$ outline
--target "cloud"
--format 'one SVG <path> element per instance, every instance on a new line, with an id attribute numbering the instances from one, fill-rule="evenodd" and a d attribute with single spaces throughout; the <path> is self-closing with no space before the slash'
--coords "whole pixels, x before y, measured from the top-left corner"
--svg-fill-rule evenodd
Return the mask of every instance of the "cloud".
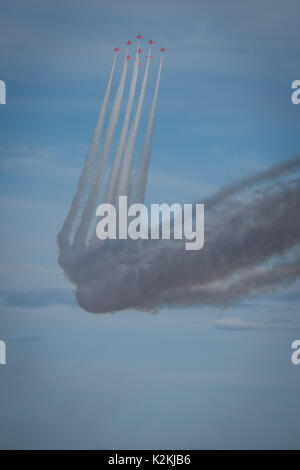
<path id="1" fill-rule="evenodd" d="M 279 323 L 281 322 L 274 322 L 264 323 L 254 322 L 242 320 L 239 318 L 223 318 L 216 320 L 213 324 L 215 328 L 221 329 L 232 330 L 239 330 L 237 331 L 246 330 L 266 330 L 270 331 L 287 330 L 300 330 L 300 323 L 285 322 Z"/>
<path id="2" fill-rule="evenodd" d="M 24 146 L 0 147 L 0 169 L 4 172 L 15 173 L 41 179 L 62 179 L 64 180 L 78 177 L 80 170 L 80 166 L 82 162 L 82 156 L 87 150 L 85 146 L 77 145 L 61 145 L 59 146 L 36 146 L 32 148 Z"/>
<path id="3" fill-rule="evenodd" d="M 46 307 L 52 305 L 74 305 L 75 301 L 71 290 L 61 289 L 54 289 L 50 288 L 48 289 L 44 289 L 33 291 L 0 291 L 0 306 L 6 306 L 24 308 L 33 308 Z"/>
<path id="4" fill-rule="evenodd" d="M 173 175 L 168 172 L 161 170 L 150 170 L 149 175 L 149 184 L 163 188 L 165 192 L 170 192 L 174 194 L 178 194 L 178 192 L 186 194 L 193 198 L 198 197 L 206 196 L 212 193 L 216 190 L 216 187 L 203 181 L 194 181 L 190 179 L 181 176 Z"/>

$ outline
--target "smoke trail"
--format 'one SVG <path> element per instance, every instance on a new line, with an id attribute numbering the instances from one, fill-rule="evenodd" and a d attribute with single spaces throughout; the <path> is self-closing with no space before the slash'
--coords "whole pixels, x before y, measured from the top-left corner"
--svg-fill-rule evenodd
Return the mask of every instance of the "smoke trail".
<path id="1" fill-rule="evenodd" d="M 116 186 L 120 171 L 122 161 L 122 157 L 124 152 L 128 130 L 131 115 L 135 93 L 139 66 L 139 56 L 138 52 L 139 48 L 139 41 L 136 52 L 134 67 L 133 70 L 131 83 L 128 100 L 127 106 L 123 123 L 116 151 L 114 156 L 113 163 L 109 177 L 107 186 L 106 191 L 104 197 L 104 202 L 111 203 L 114 201 L 114 194 L 116 191 Z"/>
<path id="2" fill-rule="evenodd" d="M 277 271 L 273 269 L 266 270 L 263 276 L 255 274 L 255 268 L 269 262 L 275 257 L 281 257 L 300 243 L 300 219 L 299 215 L 300 193 L 300 183 L 296 182 L 292 185 L 288 184 L 274 194 L 267 192 L 244 207 L 236 214 L 228 213 L 226 221 L 217 230 L 206 235 L 206 243 L 204 249 L 196 253 L 186 252 L 183 247 L 169 243 L 161 244 L 159 248 L 155 246 L 155 241 L 136 244 L 134 251 L 124 244 L 122 251 L 110 251 L 94 252 L 90 259 L 86 259 L 84 268 L 76 280 L 77 288 L 77 298 L 81 306 L 89 311 L 101 313 L 132 308 L 149 310 L 168 305 L 189 305 L 195 303 L 206 305 L 218 305 L 223 307 L 253 292 L 259 292 L 262 287 L 267 288 L 283 285 L 287 282 L 287 271 L 290 282 L 300 276 L 299 266 L 294 269 Z M 235 284 L 226 291 L 223 286 L 248 273 L 250 277 L 246 277 L 244 282 Z M 73 274 L 78 275 L 79 271 Z"/>
<path id="3" fill-rule="evenodd" d="M 140 121 L 144 98 L 146 89 L 150 62 L 151 49 L 149 46 L 148 55 L 145 71 L 136 112 L 130 131 L 127 143 L 125 148 L 119 180 L 118 195 L 128 195 L 130 188 L 129 188 L 131 172 L 132 160 L 133 158 L 136 140 L 138 130 Z"/>
<path id="4" fill-rule="evenodd" d="M 139 160 L 136 178 L 136 203 L 144 203 L 147 182 L 148 170 L 151 154 L 153 134 L 154 130 L 155 120 L 158 98 L 160 84 L 162 65 L 162 60 L 163 56 L 161 56 L 156 82 L 153 99 L 147 126 L 146 132 L 142 149 Z"/>
<path id="5" fill-rule="evenodd" d="M 287 274 L 287 270 L 267 269 L 262 277 L 260 272 L 255 272 L 256 267 L 272 261 L 275 256 L 281 259 L 292 249 L 300 244 L 300 220 L 298 207 L 300 202 L 300 187 L 299 180 L 279 184 L 278 188 L 268 189 L 255 196 L 253 200 L 244 204 L 237 213 L 229 207 L 224 221 L 219 225 L 218 220 L 207 234 L 205 248 L 194 256 L 185 256 L 181 250 L 165 252 L 160 256 L 164 259 L 164 273 L 155 272 L 156 285 L 151 294 L 151 300 L 156 295 L 156 302 L 162 304 L 186 304 L 193 303 L 226 305 L 252 292 L 258 292 L 262 288 L 283 285 L 287 279 L 284 275 L 279 277 L 280 272 Z M 300 275 L 299 265 L 289 271 L 290 280 L 296 279 Z M 226 290 L 224 296 L 224 284 L 233 281 L 233 286 Z M 158 258 L 154 263 L 158 268 Z M 241 281 L 245 274 L 245 280 Z M 169 275 L 172 279 L 169 283 Z M 219 283 L 218 289 L 215 283 Z"/>
<path id="6" fill-rule="evenodd" d="M 274 180 L 278 177 L 282 176 L 294 170 L 297 170 L 300 166 L 300 157 L 296 157 L 280 163 L 272 167 L 251 176 L 242 179 L 236 182 L 221 189 L 204 201 L 207 208 L 211 208 L 218 204 L 226 202 L 230 197 L 237 193 L 245 190 L 245 189 L 253 187 L 256 184 Z"/>
<path id="7" fill-rule="evenodd" d="M 300 274 L 299 257 L 292 263 L 284 260 L 294 254 L 292 250 L 300 247 L 300 179 L 296 177 L 278 180 L 280 174 L 285 177 L 299 166 L 300 158 L 289 161 L 257 174 L 247 179 L 247 188 L 251 187 L 252 193 L 235 204 L 223 202 L 221 219 L 219 213 L 211 215 L 211 221 L 205 232 L 205 244 L 203 250 L 196 252 L 188 252 L 183 249 L 184 241 L 118 240 L 109 240 L 99 248 L 95 249 L 63 266 L 70 280 L 78 286 L 76 296 L 80 305 L 88 311 L 101 313 L 131 308 L 149 310 L 168 305 L 186 305 L 194 303 L 225 307 L 250 294 L 281 286 L 298 278 Z M 216 193 L 230 194 L 230 188 L 235 188 L 237 196 L 245 187 L 245 179 Z M 267 179 L 272 184 L 257 191 L 257 184 Z M 216 201 L 216 196 L 209 199 Z"/>
<path id="8" fill-rule="evenodd" d="M 91 142 L 82 172 L 80 176 L 76 191 L 69 211 L 62 228 L 58 236 L 58 242 L 69 244 L 69 238 L 71 230 L 79 209 L 84 193 L 88 187 L 92 176 L 94 167 L 99 150 L 102 131 L 106 113 L 107 105 L 110 93 L 112 81 L 114 73 L 116 61 L 116 57 L 115 55 L 113 62 L 111 71 L 101 106 Z"/>
<path id="9" fill-rule="evenodd" d="M 111 146 L 114 132 L 118 119 L 121 104 L 123 95 L 128 63 L 127 56 L 128 52 L 126 52 L 123 69 L 109 121 L 103 146 L 96 172 L 89 195 L 87 203 L 82 215 L 81 221 L 78 229 L 75 235 L 74 242 L 75 246 L 79 246 L 85 243 L 91 221 L 95 212 L 96 207 L 107 161 Z"/>
<path id="10" fill-rule="evenodd" d="M 220 286 L 214 288 L 208 287 L 196 287 L 189 289 L 188 295 L 189 299 L 189 303 L 200 303 L 212 306 L 227 307 L 234 305 L 239 300 L 252 294 L 264 293 L 279 286 L 287 286 L 300 277 L 300 259 L 297 259 L 293 264 L 289 264 L 285 266 L 274 267 L 266 269 L 258 270 L 230 285 L 226 287 Z M 180 289 L 172 293 L 172 302 L 179 305 L 184 298 L 186 303 L 187 296 L 187 291 L 183 292 Z"/>
<path id="11" fill-rule="evenodd" d="M 300 168 L 300 157 L 298 156 L 279 163 L 255 174 L 241 179 L 236 182 L 225 186 L 219 190 L 202 202 L 205 206 L 206 214 L 206 227 L 210 227 L 211 220 L 213 224 L 217 216 L 221 222 L 223 217 L 222 213 L 223 209 L 222 206 L 226 206 L 227 209 L 224 215 L 228 212 L 230 204 L 232 213 L 233 213 L 236 207 L 239 207 L 240 203 L 233 199 L 235 195 L 237 196 L 248 189 L 252 190 L 254 188 L 258 189 L 260 185 L 268 183 L 275 184 L 276 180 L 283 177 Z"/>

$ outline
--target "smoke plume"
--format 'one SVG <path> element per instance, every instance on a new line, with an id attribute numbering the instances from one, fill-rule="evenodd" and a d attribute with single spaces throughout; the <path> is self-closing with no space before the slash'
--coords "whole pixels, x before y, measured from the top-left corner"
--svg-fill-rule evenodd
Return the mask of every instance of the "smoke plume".
<path id="1" fill-rule="evenodd" d="M 148 170 L 150 161 L 154 128 L 156 112 L 157 107 L 162 65 L 162 55 L 160 61 L 160 62 L 155 88 L 153 100 L 150 113 L 147 127 L 143 145 L 141 153 L 139 159 L 137 172 L 136 177 L 136 189 L 135 202 L 144 204 L 147 181 L 148 175 Z"/>
<path id="2" fill-rule="evenodd" d="M 127 52 L 126 52 L 123 69 L 120 80 L 119 85 L 117 90 L 106 133 L 103 146 L 96 171 L 95 175 L 86 205 L 83 211 L 81 221 L 78 229 L 75 235 L 74 242 L 77 245 L 84 245 L 87 236 L 91 221 L 94 215 L 104 175 L 107 160 L 110 150 L 112 142 L 114 131 L 117 123 L 124 91 L 128 63 L 127 56 Z"/>
<path id="3" fill-rule="evenodd" d="M 100 147 L 100 144 L 107 107 L 116 61 L 116 57 L 115 55 L 113 62 L 111 71 L 106 90 L 103 99 L 94 131 L 93 137 L 91 142 L 85 162 L 71 206 L 60 233 L 58 236 L 60 243 L 68 244 L 72 228 L 79 211 L 80 205 L 84 204 L 83 200 L 85 192 L 88 190 L 93 173 Z"/>
<path id="4" fill-rule="evenodd" d="M 140 94 L 134 119 L 132 124 L 127 143 L 125 148 L 118 186 L 118 195 L 126 195 L 130 196 L 130 179 L 132 172 L 132 163 L 138 130 L 140 121 L 146 89 L 147 84 L 150 61 L 151 48 L 149 48 L 145 71 L 140 93 Z"/>
<path id="5" fill-rule="evenodd" d="M 138 73 L 139 67 L 139 43 L 138 43 L 133 71 L 127 106 L 123 123 L 117 147 L 114 157 L 113 164 L 110 173 L 107 188 L 104 197 L 104 202 L 111 203 L 115 202 L 117 190 L 117 184 L 118 180 L 127 137 L 130 120 L 134 99 L 136 87 Z"/>
<path id="6" fill-rule="evenodd" d="M 90 244 L 86 243 L 87 233 L 97 205 L 105 168 L 121 106 L 125 83 L 127 64 L 126 59 L 109 120 L 102 150 L 88 199 L 83 210 L 79 227 L 74 226 L 79 217 L 84 191 L 88 185 L 91 168 L 97 158 L 99 142 L 103 125 L 114 66 L 112 70 L 98 120 L 94 136 L 70 210 L 58 238 L 59 262 L 69 279 L 76 287 L 76 298 L 81 307 L 90 312 L 99 313 L 115 312 L 131 308 L 139 310 L 152 311 L 168 306 L 183 306 L 195 304 L 223 308 L 236 303 L 244 298 L 288 285 L 300 277 L 300 177 L 300 157 L 285 161 L 220 189 L 204 201 L 205 211 L 205 241 L 203 249 L 196 251 L 185 251 L 185 240 L 99 240 L 93 235 Z M 137 49 L 125 115 L 104 196 L 104 202 L 114 202 L 117 195 L 124 194 L 139 202 L 144 202 L 162 68 L 162 58 L 160 61 L 143 145 L 139 160 L 134 187 L 130 187 L 134 151 L 147 87 L 150 53 L 149 52 L 138 102 L 129 133 L 128 132 L 135 94 L 139 58 Z M 70 239 L 72 227 L 76 231 L 73 244 Z"/>

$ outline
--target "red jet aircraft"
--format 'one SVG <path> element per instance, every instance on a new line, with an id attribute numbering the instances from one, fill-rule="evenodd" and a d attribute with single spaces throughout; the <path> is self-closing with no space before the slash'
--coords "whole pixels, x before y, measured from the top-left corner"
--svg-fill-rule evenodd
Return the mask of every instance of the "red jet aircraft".
<path id="1" fill-rule="evenodd" d="M 114 52 L 116 52 L 120 51 L 120 50 L 117 46 L 114 50 L 113 48 Z"/>
<path id="2" fill-rule="evenodd" d="M 140 39 L 144 37 L 142 35 L 138 35 L 137 38 Z"/>
<path id="3" fill-rule="evenodd" d="M 139 47 L 138 52 L 139 53 L 143 52 L 142 51 Z"/>
<path id="4" fill-rule="evenodd" d="M 131 57 L 129 56 L 127 56 L 127 60 L 131 59 Z"/>
<path id="5" fill-rule="evenodd" d="M 128 40 L 126 43 L 126 45 L 128 45 L 132 44 L 132 42 Z"/>
<path id="6" fill-rule="evenodd" d="M 163 52 L 167 49 L 164 48 L 159 49 L 162 51 L 160 52 Z"/>
<path id="7" fill-rule="evenodd" d="M 150 45 L 155 43 L 154 42 L 153 40 L 152 40 L 151 40 L 148 42 Z"/>

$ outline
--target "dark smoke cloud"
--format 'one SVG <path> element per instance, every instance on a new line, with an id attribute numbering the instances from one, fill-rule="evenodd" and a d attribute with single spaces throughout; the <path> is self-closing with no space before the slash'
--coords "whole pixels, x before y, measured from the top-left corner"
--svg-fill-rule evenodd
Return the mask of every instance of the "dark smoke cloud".
<path id="1" fill-rule="evenodd" d="M 299 157 L 280 164 L 222 189 L 205 201 L 205 247 L 199 251 L 185 251 L 184 240 L 156 241 L 108 240 L 92 249 L 87 248 L 79 253 L 70 248 L 60 253 L 60 262 L 69 278 L 76 286 L 76 298 L 81 307 L 90 312 L 99 313 L 119 311 L 129 308 L 151 311 L 166 306 L 181 306 L 195 304 L 225 307 L 233 304 L 246 296 L 285 286 L 299 277 L 300 273 L 299 257 L 292 257 L 290 253 L 300 245 L 300 179 L 295 175 L 300 166 Z"/>

